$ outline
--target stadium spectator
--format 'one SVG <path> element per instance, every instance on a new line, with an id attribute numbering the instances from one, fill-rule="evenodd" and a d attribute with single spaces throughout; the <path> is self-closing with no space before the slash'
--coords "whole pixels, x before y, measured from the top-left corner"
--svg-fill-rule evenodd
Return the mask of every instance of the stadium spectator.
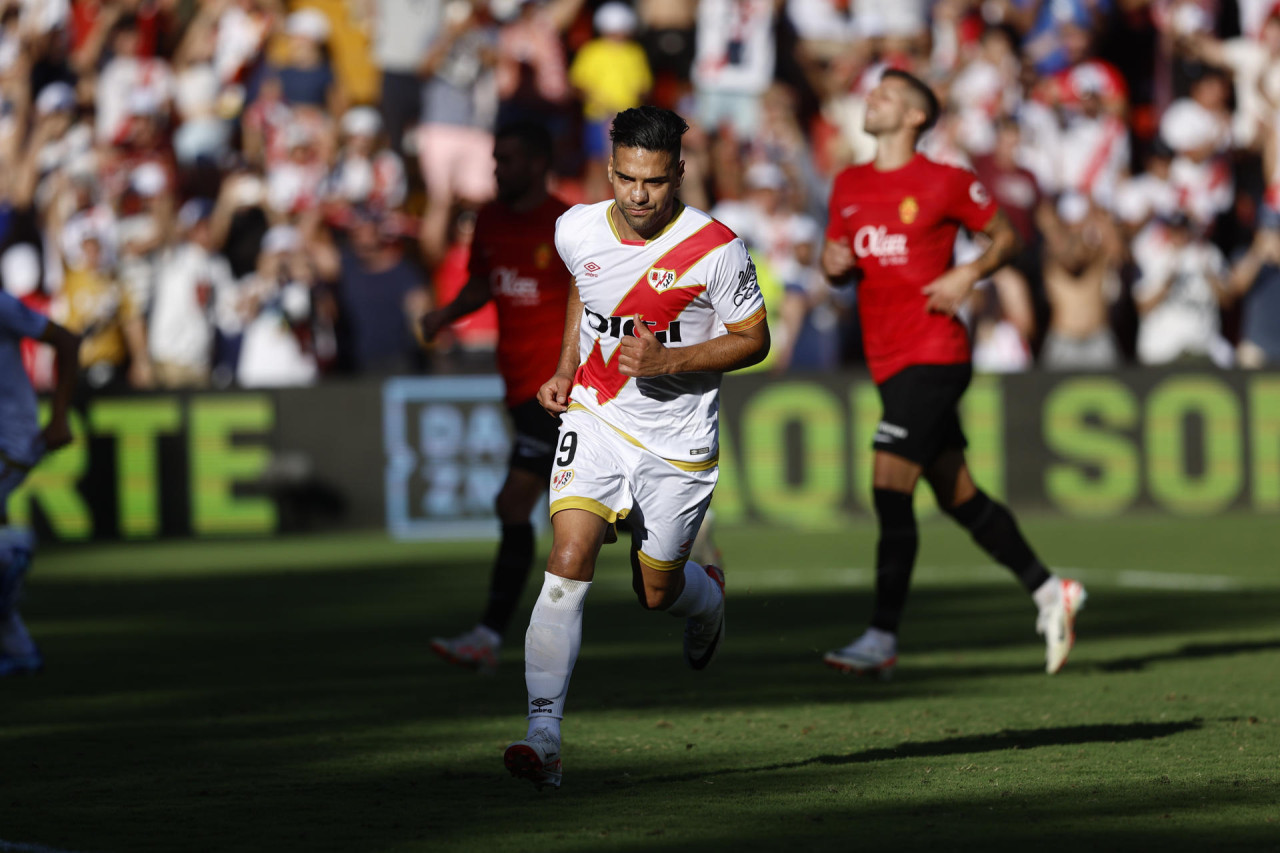
<path id="1" fill-rule="evenodd" d="M 42 458 L 72 442 L 68 413 L 78 378 L 79 338 L 60 325 L 22 305 L 10 294 L 0 291 L 0 677 L 38 671 L 43 668 L 43 658 L 21 619 L 17 605 L 31 564 L 35 542 L 30 531 L 8 526 L 7 500 Z M 23 368 L 20 346 L 23 339 L 36 339 L 52 345 L 56 353 L 57 384 L 52 395 L 49 419 L 42 430 L 39 425 L 36 395 Z"/>
<path id="2" fill-rule="evenodd" d="M 543 126 L 526 121 L 503 126 L 495 136 L 497 199 L 480 210 L 476 223 L 466 284 L 453 300 L 421 318 L 422 340 L 430 344 L 444 328 L 490 304 L 496 307 L 498 322 L 498 361 L 505 385 L 505 398 L 515 435 L 507 475 L 494 505 L 501 524 L 501 537 L 492 572 L 488 601 L 478 624 L 457 637 L 434 637 L 430 647 L 451 663 L 485 671 L 497 667 L 502 644 L 534 562 L 535 532 L 529 517 L 547 490 L 557 438 L 556 420 L 547 417 L 536 397 L 539 386 L 555 370 L 561 348 L 563 323 L 572 284 L 569 274 L 553 255 L 557 221 L 569 207 L 547 191 L 547 184 L 553 158 L 552 137 Z"/>
<path id="3" fill-rule="evenodd" d="M 1162 251 L 1154 257 L 1134 286 L 1134 296 L 1140 316 L 1136 353 L 1141 363 L 1149 365 L 1169 364 L 1178 361 L 1210 361 L 1220 366 L 1229 366 L 1233 359 L 1230 346 L 1221 336 L 1220 309 L 1231 302 L 1232 294 L 1228 288 L 1226 263 L 1220 250 L 1204 238 L 1186 213 L 1178 212 L 1164 219 L 1166 243 Z"/>
<path id="4" fill-rule="evenodd" d="M 420 123 L 416 137 L 422 177 L 426 184 L 427 204 L 422 224 L 423 251 L 429 265 L 436 266 L 445 252 L 450 212 L 456 200 L 476 207 L 492 198 L 494 191 L 493 164 L 493 129 L 497 111 L 497 96 L 494 69 L 497 59 L 498 30 L 485 10 L 465 0 L 452 0 L 445 6 L 443 28 L 421 61 L 419 70 L 423 77 Z"/>
<path id="5" fill-rule="evenodd" d="M 1050 311 L 1048 329 L 1040 354 L 1041 363 L 1047 368 L 1057 370 L 1106 370 L 1119 366 L 1120 354 L 1109 320 L 1109 306 L 1119 287 L 1119 267 L 1123 248 L 1106 214 L 1081 194 L 1068 194 L 1061 197 L 1055 210 L 1045 210 L 1040 213 L 1045 243 L 1043 280 Z"/>
<path id="6" fill-rule="evenodd" d="M 683 0 L 638 0 L 636 7 L 641 26 L 640 41 L 644 48 L 654 79 L 652 99 L 656 106 L 672 108 L 688 93 L 696 39 L 695 26 L 697 5 Z"/>
<path id="7" fill-rule="evenodd" d="M 584 4 L 584 0 L 498 0 L 489 5 L 500 12 L 495 80 L 499 102 L 497 124 L 503 125 L 522 119 L 538 120 L 555 129 L 553 137 L 562 137 L 567 117 L 564 112 L 570 95 L 563 36 Z"/>
<path id="8" fill-rule="evenodd" d="M 275 225 L 263 236 L 258 270 L 242 285 L 239 302 L 245 322 L 236 375 L 237 383 L 244 387 L 270 387 L 303 386 L 313 384 L 319 376 L 319 367 L 313 350 L 310 326 L 313 290 L 319 277 L 300 232 L 291 225 Z"/>
<path id="9" fill-rule="evenodd" d="M 336 156 L 336 160 L 326 179 L 321 195 L 327 203 L 329 220 L 341 227 L 348 219 L 351 206 L 362 206 L 382 214 L 398 210 L 404 202 L 409 190 L 403 161 L 395 151 L 381 143 L 381 118 L 372 107 L 362 106 L 349 109 L 342 118 L 340 127 L 344 141 Z"/>
<path id="10" fill-rule="evenodd" d="M 149 346 L 157 386 L 164 388 L 204 388 L 210 384 L 213 364 L 215 331 L 219 315 L 228 313 L 238 299 L 237 286 L 228 263 L 217 251 L 211 219 L 215 207 L 212 200 L 197 197 L 186 202 L 178 213 L 176 233 L 161 252 L 155 267 L 154 293 L 150 315 Z"/>
<path id="11" fill-rule="evenodd" d="M 345 108 L 345 98 L 336 78 L 329 56 L 327 45 L 332 27 L 325 14 L 314 8 L 302 8 L 290 14 L 285 21 L 284 32 L 287 37 L 287 49 L 282 63 L 268 65 L 261 71 L 265 75 L 280 79 L 282 101 L 292 106 L 306 106 L 325 111 L 331 116 L 341 116 Z"/>
<path id="12" fill-rule="evenodd" d="M 728 132 L 738 140 L 750 140 L 759 123 L 760 97 L 773 81 L 777 61 L 776 50 L 775 20 L 779 4 L 778 0 L 701 0 L 697 7 L 695 57 L 691 74 L 696 96 L 696 118 L 707 132 Z"/>
<path id="13" fill-rule="evenodd" d="M 442 20 L 444 0 L 379 0 L 375 5 L 373 57 L 381 71 L 379 110 L 385 127 L 387 139 L 392 150 L 403 156 L 406 152 L 406 136 L 418 124 L 422 85 L 419 73 L 419 66 L 424 53 L 435 40 Z"/>
<path id="14" fill-rule="evenodd" d="M 874 442 L 873 494 L 879 529 L 875 607 L 870 628 L 852 643 L 823 657 L 828 666 L 844 671 L 888 676 L 896 665 L 898 631 L 919 543 L 912 498 L 921 475 L 928 480 L 943 511 L 968 530 L 978 545 L 1013 572 L 1040 610 L 1035 628 L 1046 640 L 1046 672 L 1054 674 L 1064 665 L 1074 638 L 1073 621 L 1086 596 L 1080 583 L 1050 574 L 1023 538 L 1011 513 L 974 485 L 964 455 L 966 442 L 956 409 L 972 375 L 968 334 L 954 314 L 975 285 L 1014 257 L 1018 237 L 983 186 L 970 172 L 933 162 L 916 151 L 917 140 L 935 123 L 940 109 L 934 93 L 915 76 L 890 69 L 868 99 L 865 127 L 879 142 L 874 162 L 842 171 L 833 186 L 822 267 L 834 284 L 847 284 L 858 277 L 858 304 L 869 367 L 885 408 Z M 961 266 L 953 266 L 952 251 L 959 227 L 986 234 L 990 242 L 981 255 Z"/>
<path id="15" fill-rule="evenodd" d="M 1280 222 L 1271 221 L 1258 230 L 1250 247 L 1231 267 L 1229 283 L 1231 291 L 1242 297 L 1241 339 L 1237 349 L 1237 364 L 1243 368 L 1255 369 L 1280 363 L 1280 226 Z"/>
<path id="16" fill-rule="evenodd" d="M 586 159 L 586 196 L 591 202 L 605 198 L 609 191 L 605 172 L 609 153 L 608 135 L 613 116 L 620 111 L 639 106 L 652 87 L 652 76 L 643 48 L 633 39 L 637 26 L 637 17 L 629 6 L 620 2 L 607 2 L 596 10 L 593 20 L 598 37 L 587 42 L 577 53 L 569 70 L 569 79 L 582 98 L 584 135 L 583 148 Z"/>
<path id="17" fill-rule="evenodd" d="M 416 321 L 427 309 L 431 301 L 424 284 L 424 273 L 406 254 L 393 220 L 380 208 L 358 207 L 353 210 L 353 220 L 340 249 L 337 298 L 343 322 L 346 366 L 363 373 L 382 374 L 414 372 L 418 365 L 418 348 L 413 328 Z"/>

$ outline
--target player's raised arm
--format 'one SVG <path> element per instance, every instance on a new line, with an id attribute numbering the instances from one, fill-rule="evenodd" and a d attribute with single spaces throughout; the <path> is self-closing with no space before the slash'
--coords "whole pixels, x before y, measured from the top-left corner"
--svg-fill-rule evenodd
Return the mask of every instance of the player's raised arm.
<path id="1" fill-rule="evenodd" d="M 554 375 L 543 384 L 538 393 L 538 402 L 553 416 L 567 411 L 572 383 L 580 362 L 580 340 L 583 306 L 576 284 L 570 284 L 560 359 Z"/>

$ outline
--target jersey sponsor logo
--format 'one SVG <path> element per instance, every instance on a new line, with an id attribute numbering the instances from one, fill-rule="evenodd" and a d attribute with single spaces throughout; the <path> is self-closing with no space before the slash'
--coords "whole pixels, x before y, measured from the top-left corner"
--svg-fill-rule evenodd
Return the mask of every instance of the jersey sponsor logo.
<path id="1" fill-rule="evenodd" d="M 634 332 L 634 316 L 639 314 L 658 337 L 659 332 L 665 332 L 669 343 L 679 332 L 677 317 L 707 289 L 702 283 L 665 289 L 660 292 L 650 285 L 647 271 L 635 283 L 613 310 L 613 316 L 606 318 L 597 312 L 592 319 L 601 334 L 598 323 L 607 318 L 608 330 L 612 333 L 614 317 L 619 318 L 618 337 L 627 333 L 627 321 Z M 677 280 L 707 255 L 735 239 L 733 232 L 718 222 L 712 221 L 664 254 L 650 269 L 674 270 Z M 595 390 L 597 403 L 602 405 L 616 398 L 630 378 L 620 373 L 617 366 L 618 348 L 606 360 L 598 338 L 575 376 L 575 383 Z"/>
<path id="2" fill-rule="evenodd" d="M 574 478 L 574 469 L 563 469 L 555 474 L 552 478 L 551 483 L 553 490 L 559 492 L 571 483 Z"/>
<path id="3" fill-rule="evenodd" d="M 582 267 L 588 277 L 597 277 L 602 268 L 600 265 L 593 261 L 589 261 Z"/>
<path id="4" fill-rule="evenodd" d="M 907 235 L 903 234 L 890 234 L 885 226 L 875 226 L 865 225 L 855 233 L 854 244 L 854 252 L 860 258 L 874 257 L 880 260 L 882 265 L 895 265 L 906 264 L 908 257 Z"/>
<path id="5" fill-rule="evenodd" d="M 649 270 L 647 275 L 649 285 L 656 291 L 660 293 L 674 286 L 677 280 L 677 273 L 673 270 L 663 269 L 655 267 Z"/>
<path id="6" fill-rule="evenodd" d="M 490 275 L 491 285 L 495 295 L 519 304 L 530 305 L 537 304 L 539 295 L 537 279 L 527 276 L 521 276 L 516 268 L 500 266 L 494 268 Z"/>
<path id="7" fill-rule="evenodd" d="M 919 211 L 919 205 L 916 199 L 911 196 L 906 196 L 899 205 L 899 214 L 901 221 L 905 224 L 910 224 L 914 222 L 918 215 Z"/>
<path id="8" fill-rule="evenodd" d="M 746 270 L 740 271 L 733 298 L 734 305 L 739 306 L 746 300 L 755 296 L 760 291 L 756 269 L 753 260 L 748 258 Z"/>
<path id="9" fill-rule="evenodd" d="M 979 181 L 973 181 L 968 190 L 970 199 L 976 204 L 980 206 L 985 206 L 989 204 L 991 200 L 989 193 L 983 184 Z"/>
<path id="10" fill-rule="evenodd" d="M 606 336 L 617 339 L 630 335 L 635 336 L 634 315 L 622 316 L 617 315 L 607 316 L 599 314 L 584 306 L 584 313 L 590 326 L 602 337 Z M 680 326 L 682 321 L 672 320 L 664 330 L 652 329 L 657 325 L 656 321 L 643 320 L 646 326 L 650 327 L 659 342 L 665 344 L 682 342 Z"/>

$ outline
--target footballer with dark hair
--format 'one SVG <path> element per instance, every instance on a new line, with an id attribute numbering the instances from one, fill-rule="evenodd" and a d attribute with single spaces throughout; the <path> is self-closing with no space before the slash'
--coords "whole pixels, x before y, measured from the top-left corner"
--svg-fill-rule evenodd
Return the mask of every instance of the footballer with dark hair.
<path id="1" fill-rule="evenodd" d="M 869 630 L 849 645 L 826 654 L 823 661 L 841 671 L 889 676 L 897 662 L 897 636 L 919 542 L 912 497 L 922 474 L 933 490 L 941 509 L 969 531 L 976 543 L 1015 574 L 1038 606 L 1037 631 L 1046 637 L 1046 671 L 1053 674 L 1063 666 L 1074 641 L 1074 619 L 1087 597 L 1080 582 L 1051 575 L 1025 540 L 1009 510 L 975 486 L 965 459 L 966 442 L 957 411 L 971 377 L 971 347 L 967 330 L 955 314 L 974 286 L 1012 259 L 1018 250 L 1018 235 L 973 172 L 935 162 L 915 150 L 919 139 L 939 118 L 939 102 L 927 85 L 907 72 L 889 69 L 867 99 L 864 129 L 878 140 L 874 161 L 846 169 L 834 179 L 822 263 L 825 274 L 835 285 L 857 283 L 859 312 L 868 367 L 881 395 L 883 414 L 874 439 L 874 506 L 879 525 L 874 612 Z M 953 267 L 953 244 L 961 227 L 987 236 L 987 249 L 971 262 Z"/>

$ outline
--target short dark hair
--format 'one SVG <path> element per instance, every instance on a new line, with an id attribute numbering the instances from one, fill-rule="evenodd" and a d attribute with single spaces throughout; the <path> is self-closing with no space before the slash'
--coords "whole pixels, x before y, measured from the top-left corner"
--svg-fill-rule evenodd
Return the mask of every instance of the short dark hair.
<path id="1" fill-rule="evenodd" d="M 903 70 L 890 68 L 884 71 L 881 79 L 898 79 L 907 84 L 924 102 L 925 120 L 917 131 L 921 136 L 935 125 L 939 117 L 941 109 L 938 99 L 930 87 L 917 77 Z"/>
<path id="2" fill-rule="evenodd" d="M 610 131 L 610 137 L 613 148 L 624 147 L 666 152 L 671 156 L 673 163 L 679 160 L 681 151 L 681 137 L 688 129 L 688 124 L 678 115 L 672 111 L 649 105 L 624 110 L 615 116 Z"/>
<path id="3" fill-rule="evenodd" d="M 495 134 L 495 140 L 512 138 L 518 141 L 523 149 L 532 157 L 551 161 L 553 149 L 553 140 L 548 128 L 543 124 L 534 120 L 524 119 L 509 122 L 499 127 Z"/>

